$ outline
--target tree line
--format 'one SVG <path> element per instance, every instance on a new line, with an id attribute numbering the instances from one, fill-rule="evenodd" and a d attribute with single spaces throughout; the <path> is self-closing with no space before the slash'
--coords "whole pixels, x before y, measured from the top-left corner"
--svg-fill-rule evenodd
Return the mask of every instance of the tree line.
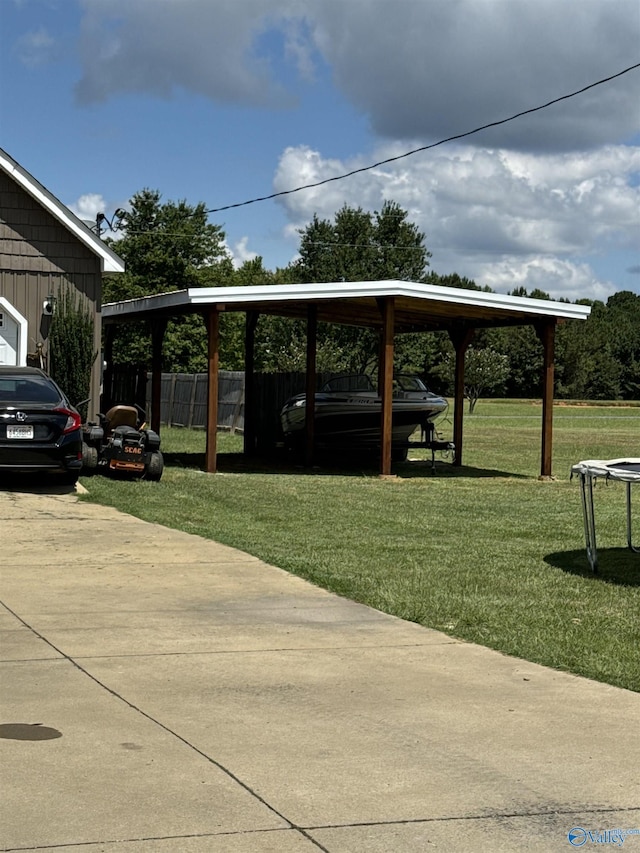
<path id="1" fill-rule="evenodd" d="M 456 274 L 440 275 L 430 269 L 426 237 L 398 204 L 390 200 L 374 213 L 345 205 L 332 220 L 315 217 L 301 232 L 298 257 L 285 267 L 268 271 L 259 256 L 235 268 L 226 246 L 222 227 L 209 223 L 205 205 L 161 200 L 160 191 L 145 189 L 134 195 L 122 220 L 123 238 L 106 240 L 126 263 L 126 273 L 105 278 L 103 302 L 109 302 L 195 287 L 267 285 L 289 283 L 396 279 L 491 292 L 490 288 Z M 612 294 L 607 301 L 577 300 L 593 308 L 587 321 L 569 321 L 558 326 L 556 338 L 556 396 L 563 399 L 640 400 L 640 296 L 628 290 Z M 472 400 L 482 395 L 528 398 L 541 396 L 542 348 L 532 326 L 478 329 L 466 357 L 467 396 Z M 401 335 L 396 338 L 395 370 L 420 374 L 434 391 L 451 395 L 453 388 L 453 349 L 446 332 Z M 378 338 L 373 330 L 319 323 L 317 369 L 322 372 L 371 373 L 377 364 Z M 304 370 L 306 355 L 306 330 L 303 322 L 261 315 L 256 333 L 255 369 L 266 372 Z M 191 315 L 169 322 L 163 348 L 163 371 L 190 373 L 206 371 L 206 331 L 200 315 Z M 118 328 L 113 349 L 116 366 L 151 366 L 149 332 L 143 323 Z M 231 370 L 244 369 L 244 315 L 222 314 L 220 367 Z M 517 288 L 509 295 L 549 299 L 547 292 Z"/>

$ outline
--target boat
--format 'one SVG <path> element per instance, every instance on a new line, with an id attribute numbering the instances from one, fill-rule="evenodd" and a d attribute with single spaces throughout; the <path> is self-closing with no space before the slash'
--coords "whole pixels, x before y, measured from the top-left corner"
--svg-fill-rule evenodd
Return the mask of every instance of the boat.
<path id="1" fill-rule="evenodd" d="M 328 381 L 315 396 L 314 438 L 318 446 L 353 448 L 376 448 L 380 447 L 382 400 L 369 375 L 360 374 L 336 377 Z M 420 378 L 414 375 L 398 374 L 393 379 L 392 416 L 392 444 L 394 459 L 405 459 L 410 437 L 417 428 L 421 428 L 424 435 L 432 435 L 434 419 L 446 411 L 448 404 L 446 399 L 429 391 Z M 298 446 L 304 441 L 306 412 L 306 395 L 302 393 L 290 398 L 281 410 L 280 420 L 287 446 Z"/>

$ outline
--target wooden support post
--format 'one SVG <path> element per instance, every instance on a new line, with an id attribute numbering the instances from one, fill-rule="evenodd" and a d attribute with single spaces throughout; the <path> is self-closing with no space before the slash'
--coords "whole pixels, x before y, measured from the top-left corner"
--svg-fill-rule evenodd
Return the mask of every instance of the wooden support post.
<path id="1" fill-rule="evenodd" d="M 158 433 L 160 432 L 161 414 L 162 363 L 162 349 L 164 336 L 167 324 L 167 319 L 160 318 L 152 322 L 151 326 L 152 348 L 152 378 L 151 401 L 151 429 Z"/>
<path id="2" fill-rule="evenodd" d="M 453 465 L 462 466 L 463 446 L 464 390 L 464 363 L 466 351 L 473 337 L 475 329 L 469 328 L 460 330 L 450 330 L 449 335 L 456 351 L 454 398 L 454 429 L 453 440 L 455 449 L 454 454 Z"/>
<path id="3" fill-rule="evenodd" d="M 542 430 L 541 453 L 541 478 L 552 478 L 552 454 L 553 420 L 555 331 L 556 319 L 552 320 L 536 327 L 536 332 L 543 345 L 543 381 L 542 404 Z"/>
<path id="4" fill-rule="evenodd" d="M 208 382 L 205 469 L 209 473 L 215 473 L 217 469 L 217 430 L 218 408 L 219 378 L 219 311 L 217 306 L 213 306 L 206 316 L 208 339 Z"/>
<path id="5" fill-rule="evenodd" d="M 308 468 L 313 464 L 315 433 L 315 408 L 316 374 L 317 328 L 317 306 L 309 305 L 307 309 L 307 335 L 306 358 L 305 419 L 305 464 Z"/>
<path id="6" fill-rule="evenodd" d="M 383 332 L 381 354 L 379 369 L 379 381 L 382 376 L 381 389 L 382 404 L 381 421 L 381 462 L 380 473 L 382 477 L 391 475 L 392 415 L 394 345 L 395 305 L 394 297 L 386 297 L 383 301 L 382 309 L 383 315 Z"/>
<path id="7" fill-rule="evenodd" d="M 259 315 L 258 311 L 247 311 L 245 321 L 245 359 L 244 418 L 244 453 L 249 456 L 254 455 L 256 451 L 257 440 L 256 427 L 255 361 L 255 334 Z"/>

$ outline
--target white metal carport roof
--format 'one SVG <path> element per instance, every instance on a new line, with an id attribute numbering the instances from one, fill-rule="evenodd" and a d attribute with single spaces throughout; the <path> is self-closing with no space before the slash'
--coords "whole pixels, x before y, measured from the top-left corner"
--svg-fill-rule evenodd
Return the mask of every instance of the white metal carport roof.
<path id="1" fill-rule="evenodd" d="M 127 321 L 156 316 L 169 316 L 205 310 L 215 306 L 224 311 L 248 311 L 302 318 L 306 318 L 309 304 L 316 305 L 318 321 L 378 327 L 382 324 L 378 300 L 394 297 L 396 331 L 433 330 L 451 328 L 461 323 L 478 327 L 530 324 L 540 320 L 587 319 L 591 307 L 582 305 L 411 282 L 389 280 L 372 282 L 341 282 L 234 287 L 194 288 L 103 305 L 103 320 L 107 322 Z"/>

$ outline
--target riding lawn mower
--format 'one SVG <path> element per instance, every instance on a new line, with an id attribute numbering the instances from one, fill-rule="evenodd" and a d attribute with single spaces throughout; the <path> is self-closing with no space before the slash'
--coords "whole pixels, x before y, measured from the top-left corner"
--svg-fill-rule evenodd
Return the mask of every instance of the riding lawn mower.
<path id="1" fill-rule="evenodd" d="M 138 406 L 116 405 L 108 410 L 106 414 L 98 413 L 98 423 L 90 422 L 83 425 L 83 472 L 103 471 L 110 474 L 123 474 L 155 481 L 159 481 L 163 473 L 164 463 L 160 449 L 160 437 L 155 431 L 148 429 L 145 422 L 146 416 L 144 410 Z"/>

